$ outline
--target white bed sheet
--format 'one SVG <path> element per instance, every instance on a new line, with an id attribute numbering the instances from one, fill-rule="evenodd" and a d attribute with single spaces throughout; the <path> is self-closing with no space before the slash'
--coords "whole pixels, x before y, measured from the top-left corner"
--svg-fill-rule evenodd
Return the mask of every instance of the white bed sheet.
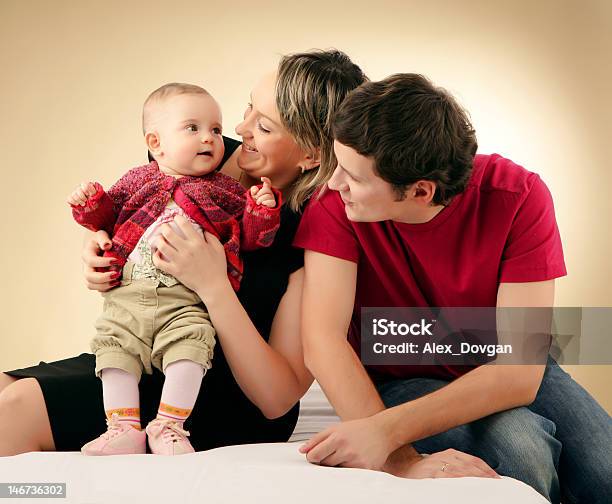
<path id="1" fill-rule="evenodd" d="M 383 473 L 354 469 L 331 468 L 309 465 L 298 451 L 301 442 L 339 420 L 318 384 L 314 383 L 302 400 L 298 422 L 289 443 L 248 445 L 228 447 L 177 457 L 143 455 L 104 457 L 85 457 L 78 453 L 33 453 L 0 459 L 0 482 L 51 482 L 67 484 L 67 499 L 49 501 L 80 504 L 123 503 L 239 503 L 248 502 L 272 504 L 367 503 L 381 502 L 392 503 L 464 504 L 497 503 L 546 504 L 546 500 L 528 486 L 511 478 L 497 480 L 476 478 L 413 480 L 401 479 Z M 41 499 L 2 499 L 2 502 L 41 503 Z"/>
<path id="2" fill-rule="evenodd" d="M 472 478 L 414 480 L 403 479 L 379 472 L 356 469 L 332 468 L 310 465 L 297 450 L 300 443 L 277 443 L 226 447 L 199 453 L 174 457 L 143 455 L 100 457 L 86 457 L 77 452 L 59 453 L 30 453 L 0 459 L 0 482 L 66 482 L 68 498 L 49 501 L 84 504 L 129 503 L 228 503 L 305 504 L 332 503 L 371 504 L 375 502 L 395 503 L 462 504 L 517 504 L 546 504 L 546 500 L 527 485 L 507 477 L 499 480 Z M 1 499 L 5 502 L 42 503 L 41 499 L 20 499 Z"/>

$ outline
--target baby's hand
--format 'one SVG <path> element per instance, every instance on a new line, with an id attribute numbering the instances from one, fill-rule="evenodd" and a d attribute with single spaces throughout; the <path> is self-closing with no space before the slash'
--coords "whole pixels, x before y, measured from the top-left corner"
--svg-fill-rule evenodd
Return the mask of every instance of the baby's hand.
<path id="1" fill-rule="evenodd" d="M 263 205 L 272 208 L 276 206 L 276 201 L 273 192 L 271 188 L 271 182 L 269 178 L 265 177 L 261 177 L 261 180 L 263 183 L 262 187 L 255 186 L 251 187 L 251 194 L 257 205 Z"/>
<path id="2" fill-rule="evenodd" d="M 96 194 L 96 188 L 93 182 L 82 182 L 73 192 L 67 199 L 68 204 L 74 206 L 85 206 L 88 198 Z"/>

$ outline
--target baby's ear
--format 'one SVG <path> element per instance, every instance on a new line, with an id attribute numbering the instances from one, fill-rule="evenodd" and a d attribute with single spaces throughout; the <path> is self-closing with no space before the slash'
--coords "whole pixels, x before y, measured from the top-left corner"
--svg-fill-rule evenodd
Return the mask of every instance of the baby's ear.
<path id="1" fill-rule="evenodd" d="M 152 132 L 147 132 L 145 135 L 145 142 L 149 151 L 153 155 L 159 154 L 160 146 L 159 135 L 154 131 Z"/>

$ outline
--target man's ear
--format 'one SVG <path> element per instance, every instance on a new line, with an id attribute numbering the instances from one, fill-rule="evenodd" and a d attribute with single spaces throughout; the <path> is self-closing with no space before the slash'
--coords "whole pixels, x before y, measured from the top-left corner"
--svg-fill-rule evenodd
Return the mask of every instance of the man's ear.
<path id="1" fill-rule="evenodd" d="M 159 135 L 155 131 L 149 132 L 145 134 L 145 142 L 149 151 L 150 151 L 152 155 L 158 156 L 158 155 L 162 154 L 161 147 L 159 139 Z"/>
<path id="2" fill-rule="evenodd" d="M 321 162 L 320 159 L 320 148 L 316 148 L 312 153 L 306 155 L 300 163 L 301 169 L 302 167 L 302 172 L 310 170 L 319 167 Z"/>
<path id="3" fill-rule="evenodd" d="M 436 190 L 436 186 L 435 182 L 430 181 L 426 180 L 421 180 L 416 182 L 410 186 L 407 190 L 412 197 L 420 200 L 427 204 L 429 204 L 433 200 Z"/>

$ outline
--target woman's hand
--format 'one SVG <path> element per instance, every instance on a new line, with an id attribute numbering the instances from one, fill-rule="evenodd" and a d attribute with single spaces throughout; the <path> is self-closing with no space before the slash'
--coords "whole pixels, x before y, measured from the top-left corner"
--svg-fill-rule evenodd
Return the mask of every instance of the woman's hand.
<path id="1" fill-rule="evenodd" d="M 101 272 L 96 270 L 96 268 L 108 268 L 116 259 L 109 257 L 100 257 L 103 253 L 111 248 L 112 243 L 108 235 L 105 231 L 101 230 L 94 233 L 88 232 L 85 237 L 81 257 L 84 264 L 83 272 L 88 289 L 101 292 L 105 292 L 121 283 L 119 278 L 120 272 L 106 271 Z"/>
<path id="2" fill-rule="evenodd" d="M 160 229 L 161 233 L 156 244 L 157 249 L 153 255 L 153 262 L 156 267 L 173 276 L 191 290 L 198 293 L 205 304 L 205 299 L 219 288 L 230 286 L 227 270 L 227 262 L 223 246 L 215 236 L 207 232 L 202 236 L 195 230 L 190 222 L 182 216 L 178 215 L 173 220 L 185 237 L 180 236 L 167 224 L 162 225 Z"/>

